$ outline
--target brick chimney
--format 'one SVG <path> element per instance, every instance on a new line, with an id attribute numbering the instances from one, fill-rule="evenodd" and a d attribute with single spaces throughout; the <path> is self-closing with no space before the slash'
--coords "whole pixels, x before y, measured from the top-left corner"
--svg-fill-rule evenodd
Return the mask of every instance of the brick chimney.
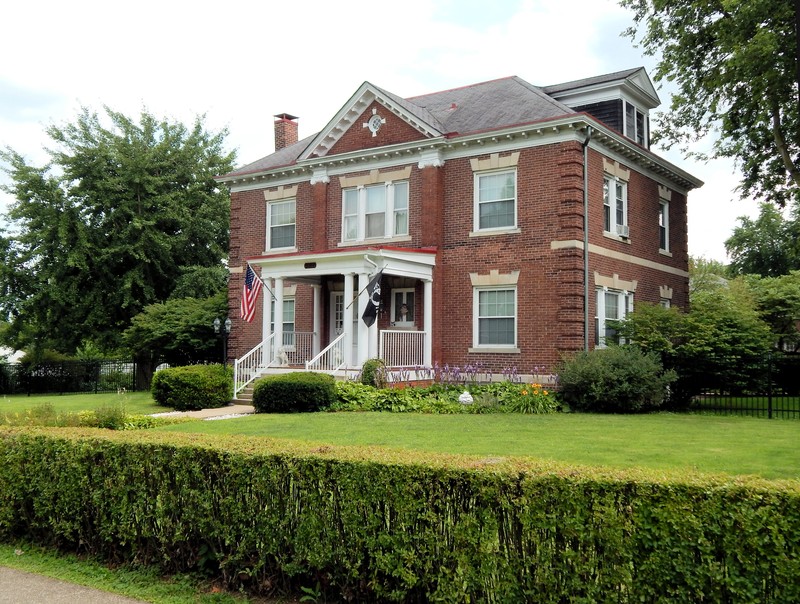
<path id="1" fill-rule="evenodd" d="M 276 121 L 274 122 L 275 142 L 275 152 L 298 142 L 298 128 L 297 117 L 286 113 L 275 115 Z"/>

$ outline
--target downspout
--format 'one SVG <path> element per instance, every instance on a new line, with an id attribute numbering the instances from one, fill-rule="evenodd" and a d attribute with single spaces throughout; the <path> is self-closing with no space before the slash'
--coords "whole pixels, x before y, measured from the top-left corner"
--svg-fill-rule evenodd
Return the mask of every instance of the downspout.
<path id="1" fill-rule="evenodd" d="M 589 211 L 588 188 L 588 146 L 593 134 L 593 128 L 587 125 L 586 132 L 586 138 L 582 144 L 583 150 L 583 274 L 584 296 L 584 350 L 589 351 L 589 332 L 590 328 L 589 317 Z"/>

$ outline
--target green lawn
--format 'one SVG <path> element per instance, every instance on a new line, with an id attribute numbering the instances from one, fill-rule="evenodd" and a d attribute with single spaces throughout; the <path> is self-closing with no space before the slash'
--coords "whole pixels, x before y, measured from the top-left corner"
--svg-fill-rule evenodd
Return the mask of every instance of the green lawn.
<path id="1" fill-rule="evenodd" d="M 109 404 L 122 403 L 129 414 L 151 414 L 172 410 L 156 404 L 153 400 L 150 392 L 127 392 L 123 394 L 112 393 L 100 394 L 80 394 L 17 395 L 0 395 L 0 414 L 11 413 L 20 413 L 47 404 L 51 404 L 56 412 L 62 413 L 67 412 L 92 411 Z"/>
<path id="2" fill-rule="evenodd" d="M 742 475 L 751 474 L 771 479 L 800 479 L 800 421 L 679 414 L 621 415 L 571 414 L 532 415 L 433 415 L 377 413 L 317 413 L 313 414 L 267 414 L 224 420 L 191 423 L 160 428 L 166 431 L 265 436 L 339 445 L 374 445 L 424 451 L 485 456 L 527 456 L 576 464 L 618 468 L 633 467 L 686 470 Z"/>

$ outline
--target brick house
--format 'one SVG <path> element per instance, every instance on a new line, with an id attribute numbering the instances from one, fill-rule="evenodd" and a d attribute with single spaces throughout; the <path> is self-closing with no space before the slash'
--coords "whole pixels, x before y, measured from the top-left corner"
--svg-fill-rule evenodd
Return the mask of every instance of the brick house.
<path id="1" fill-rule="evenodd" d="M 703 182 L 649 151 L 649 112 L 661 102 L 643 67 L 548 87 L 536 87 L 515 76 L 405 99 L 365 81 L 318 133 L 298 141 L 298 120 L 289 114 L 276 115 L 274 153 L 217 179 L 231 190 L 231 222 L 229 308 L 237 315 L 248 263 L 264 282 L 252 322 L 236 320 L 229 340 L 229 355 L 237 360 L 237 389 L 267 366 L 287 365 L 325 371 L 357 370 L 365 360 L 379 356 L 395 367 L 480 364 L 498 374 L 510 366 L 527 375 L 536 367 L 551 368 L 564 353 L 603 345 L 613 334 L 606 321 L 624 317 L 637 302 L 688 306 L 687 193 Z M 372 300 L 366 284 L 380 271 L 380 301 L 375 322 L 370 327 L 360 318 Z"/>

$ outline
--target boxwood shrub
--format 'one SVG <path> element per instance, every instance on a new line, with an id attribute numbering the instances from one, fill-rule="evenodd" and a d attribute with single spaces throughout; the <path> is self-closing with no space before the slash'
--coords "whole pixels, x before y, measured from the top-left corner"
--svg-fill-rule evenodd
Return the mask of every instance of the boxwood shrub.
<path id="1" fill-rule="evenodd" d="M 173 408 L 179 411 L 187 411 L 221 407 L 229 404 L 232 398 L 233 383 L 232 372 L 230 368 L 217 364 L 176 367 L 159 370 L 153 377 L 151 389 L 155 402 L 160 405 Z"/>
<path id="2" fill-rule="evenodd" d="M 275 375 L 263 378 L 256 382 L 253 392 L 253 405 L 257 413 L 272 413 L 313 412 L 329 408 L 337 399 L 335 380 L 331 375 L 312 372 L 293 372 L 288 374 Z"/>

